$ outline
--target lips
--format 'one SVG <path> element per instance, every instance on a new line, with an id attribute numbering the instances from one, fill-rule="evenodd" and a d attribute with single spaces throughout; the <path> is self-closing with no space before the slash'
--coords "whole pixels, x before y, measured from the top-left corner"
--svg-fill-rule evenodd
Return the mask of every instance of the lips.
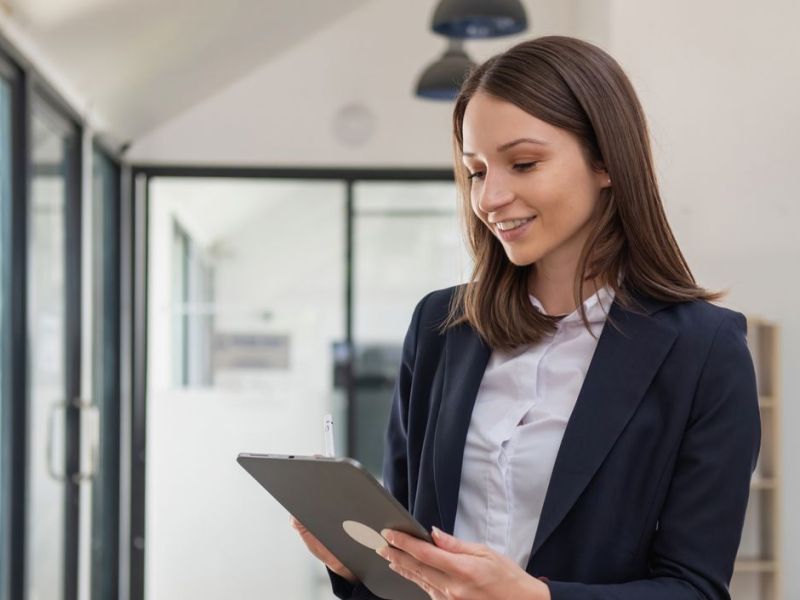
<path id="1" fill-rule="evenodd" d="M 495 224 L 495 230 L 497 234 L 503 241 L 510 242 L 520 238 L 525 235 L 532 225 L 536 218 L 535 216 L 524 221 L 516 227 L 504 231 L 499 228 L 497 224 Z M 503 221 L 503 223 L 507 223 L 509 221 Z"/>

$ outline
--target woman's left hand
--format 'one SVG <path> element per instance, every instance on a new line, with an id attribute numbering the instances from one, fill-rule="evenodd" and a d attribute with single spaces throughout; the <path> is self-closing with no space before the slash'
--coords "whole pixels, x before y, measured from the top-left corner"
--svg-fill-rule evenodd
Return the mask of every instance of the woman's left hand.
<path id="1" fill-rule="evenodd" d="M 482 544 L 465 542 L 434 528 L 433 535 L 434 545 L 398 531 L 384 530 L 382 534 L 392 547 L 382 549 L 377 552 L 390 562 L 390 567 L 401 575 L 417 584 L 434 600 L 505 600 L 512 598 L 523 600 L 550 600 L 549 588 L 545 583 L 524 571 L 517 563 Z"/>

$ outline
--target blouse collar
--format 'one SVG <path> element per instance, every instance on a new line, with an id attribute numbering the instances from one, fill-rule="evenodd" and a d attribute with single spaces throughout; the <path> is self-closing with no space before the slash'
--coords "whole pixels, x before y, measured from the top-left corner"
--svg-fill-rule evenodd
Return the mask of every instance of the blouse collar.
<path id="1" fill-rule="evenodd" d="M 583 304 L 589 323 L 599 323 L 604 321 L 609 311 L 615 295 L 613 288 L 607 285 L 601 288 L 594 294 L 585 300 Z M 579 309 L 577 307 L 573 312 L 563 317 L 559 323 L 582 322 Z M 533 295 L 529 293 L 530 302 L 543 314 L 547 314 L 541 302 Z"/>

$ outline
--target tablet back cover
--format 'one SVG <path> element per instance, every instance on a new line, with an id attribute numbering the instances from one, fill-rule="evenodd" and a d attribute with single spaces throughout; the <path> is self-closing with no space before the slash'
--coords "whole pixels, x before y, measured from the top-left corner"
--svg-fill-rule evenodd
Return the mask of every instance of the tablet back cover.
<path id="1" fill-rule="evenodd" d="M 429 596 L 418 586 L 389 569 L 386 561 L 375 553 L 375 547 L 386 542 L 378 533 L 385 528 L 399 530 L 432 542 L 428 533 L 385 488 L 355 461 L 345 458 L 264 455 L 243 453 L 236 459 L 270 494 L 314 535 L 377 596 L 390 600 L 429 600 Z"/>

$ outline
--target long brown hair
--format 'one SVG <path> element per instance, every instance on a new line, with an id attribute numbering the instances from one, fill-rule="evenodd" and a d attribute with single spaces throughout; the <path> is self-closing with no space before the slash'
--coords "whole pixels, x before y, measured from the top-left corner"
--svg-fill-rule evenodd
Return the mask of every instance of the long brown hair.
<path id="1" fill-rule="evenodd" d="M 471 73 L 461 88 L 453 113 L 454 169 L 466 239 L 474 264 L 470 281 L 455 294 L 442 329 L 468 322 L 492 348 L 507 349 L 535 342 L 556 329 L 556 318 L 536 312 L 528 296 L 528 278 L 531 266 L 515 266 L 506 256 L 501 244 L 471 209 L 469 179 L 461 161 L 463 149 L 462 127 L 465 110 L 470 99 L 479 91 L 511 103 L 539 119 L 576 135 L 591 166 L 606 170 L 614 186 L 601 190 L 599 216 L 582 251 L 575 278 L 574 297 L 584 324 L 591 331 L 582 301 L 583 281 L 603 281 L 615 291 L 615 301 L 633 311 L 633 292 L 664 301 L 719 300 L 725 293 L 708 291 L 697 286 L 687 263 L 678 246 L 664 212 L 656 180 L 645 116 L 631 83 L 617 62 L 603 50 L 583 40 L 561 36 L 547 36 L 523 42 L 484 62 Z"/>

